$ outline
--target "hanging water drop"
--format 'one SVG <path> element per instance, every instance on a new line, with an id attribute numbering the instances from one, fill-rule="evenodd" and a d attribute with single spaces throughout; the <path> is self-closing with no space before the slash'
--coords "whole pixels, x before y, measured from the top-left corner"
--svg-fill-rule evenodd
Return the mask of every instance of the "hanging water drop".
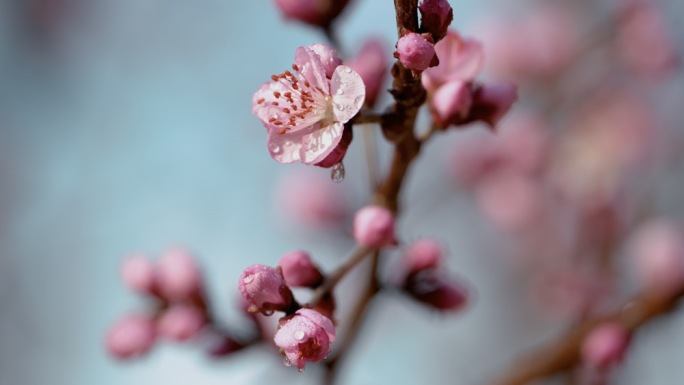
<path id="1" fill-rule="evenodd" d="M 286 367 L 292 366 L 292 363 L 286 355 L 283 360 L 285 366 L 288 366 Z"/>
<path id="2" fill-rule="evenodd" d="M 342 162 L 339 162 L 332 167 L 331 172 L 331 180 L 336 183 L 339 183 L 343 181 L 345 177 L 345 168 Z"/>

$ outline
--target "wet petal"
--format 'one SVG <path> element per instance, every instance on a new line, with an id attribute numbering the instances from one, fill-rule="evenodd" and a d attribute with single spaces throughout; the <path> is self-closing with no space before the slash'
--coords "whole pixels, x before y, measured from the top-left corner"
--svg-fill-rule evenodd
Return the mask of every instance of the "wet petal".
<path id="1" fill-rule="evenodd" d="M 349 67 L 342 65 L 335 69 L 331 82 L 331 92 L 333 100 L 333 110 L 336 120 L 341 123 L 345 123 L 358 113 L 364 102 L 365 98 L 365 86 L 361 77 L 356 71 Z"/>

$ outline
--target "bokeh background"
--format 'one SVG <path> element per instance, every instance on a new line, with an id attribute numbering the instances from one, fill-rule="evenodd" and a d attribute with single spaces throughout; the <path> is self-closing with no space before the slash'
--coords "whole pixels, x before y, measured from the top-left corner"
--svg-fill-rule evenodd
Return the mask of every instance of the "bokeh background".
<path id="1" fill-rule="evenodd" d="M 161 345 L 142 360 L 123 363 L 110 359 L 103 348 L 103 334 L 119 315 L 144 304 L 124 289 L 118 277 L 121 258 L 134 250 L 156 255 L 171 245 L 185 245 L 195 252 L 206 274 L 211 295 L 226 323 L 235 321 L 236 282 L 242 268 L 255 262 L 272 264 L 286 251 L 305 247 L 327 267 L 336 266 L 354 245 L 340 233 L 309 232 L 291 225 L 275 197 L 283 179 L 300 165 L 281 166 L 270 159 L 266 150 L 264 130 L 250 112 L 252 92 L 271 75 L 289 67 L 296 47 L 323 40 L 316 30 L 283 20 L 270 1 L 78 0 L 4 0 L 0 6 L 0 385 L 168 384 L 227 384 L 316 383 L 315 365 L 302 374 L 282 365 L 280 358 L 265 349 L 251 349 L 232 358 L 215 362 L 189 346 Z M 513 358 L 564 328 L 555 318 L 539 316 L 524 298 L 521 274 L 506 258 L 512 243 L 484 220 L 471 201 L 445 177 L 447 154 L 456 134 L 450 134 L 430 147 L 417 163 L 405 196 L 409 206 L 399 228 L 409 240 L 425 234 L 444 240 L 450 252 L 449 266 L 470 284 L 475 298 L 464 313 L 442 317 L 390 294 L 376 308 L 344 370 L 343 384 L 482 384 L 512 364 Z M 679 311 L 644 328 L 616 380 L 620 384 L 672 385 L 684 378 L 684 315 Z M 365 35 L 382 36 L 390 46 L 396 37 L 392 1 L 355 0 L 337 25 L 344 50 L 354 54 Z M 347 157 L 347 177 L 340 187 L 351 207 L 360 207 L 369 197 L 362 147 L 358 135 Z M 493 12 L 503 16 L 516 2 L 455 2 L 455 26 L 468 35 L 475 31 L 478 18 Z M 681 219 L 682 167 L 667 172 L 663 208 Z M 666 16 L 677 45 L 681 47 L 682 4 L 666 1 Z M 682 106 L 682 75 L 668 77 L 666 112 Z M 671 131 L 682 128 L 669 113 Z M 353 288 L 353 277 L 342 288 Z"/>

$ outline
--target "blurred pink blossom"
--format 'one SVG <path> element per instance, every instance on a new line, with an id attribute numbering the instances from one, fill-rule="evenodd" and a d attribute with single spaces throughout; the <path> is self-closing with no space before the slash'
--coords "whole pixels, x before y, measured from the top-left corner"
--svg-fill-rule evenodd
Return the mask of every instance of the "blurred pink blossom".
<path id="1" fill-rule="evenodd" d="M 181 342 L 190 340 L 197 336 L 205 325 L 207 321 L 202 311 L 197 307 L 185 304 L 174 304 L 164 311 L 157 322 L 157 326 L 159 335 L 173 341 Z"/>
<path id="2" fill-rule="evenodd" d="M 318 267 L 313 262 L 309 254 L 304 251 L 299 250 L 287 253 L 281 257 L 278 266 L 281 268 L 283 276 L 287 285 L 294 287 L 315 287 L 321 284 L 324 278 Z"/>
<path id="3" fill-rule="evenodd" d="M 684 231 L 681 226 L 666 219 L 658 218 L 641 225 L 632 236 L 631 243 L 631 253 L 633 257 L 633 266 L 637 277 L 644 288 L 649 291 L 660 294 L 669 294 L 681 290 L 684 286 Z"/>
<path id="4" fill-rule="evenodd" d="M 152 347 L 155 341 L 156 335 L 156 331 L 154 322 L 150 317 L 137 314 L 130 314 L 121 318 L 111 327 L 107 333 L 105 342 L 107 351 L 114 357 L 121 359 L 133 358 L 147 353 Z"/>
<path id="5" fill-rule="evenodd" d="M 327 28 L 333 21 L 345 8 L 349 0 L 275 0 L 276 5 L 286 18 L 296 20 L 312 25 Z"/>
<path id="6" fill-rule="evenodd" d="M 620 363 L 623 359 L 628 349 L 630 340 L 630 333 L 625 327 L 618 323 L 611 322 L 598 325 L 588 334 L 582 344 L 581 351 L 582 361 L 590 366 L 601 369 L 606 369 Z"/>
<path id="7" fill-rule="evenodd" d="M 121 272 L 122 280 L 127 287 L 139 294 L 149 295 L 153 293 L 156 289 L 157 280 L 156 275 L 156 268 L 153 260 L 142 254 L 131 254 L 122 261 Z"/>
<path id="8" fill-rule="evenodd" d="M 284 177 L 278 185 L 277 199 L 276 206 L 281 207 L 289 223 L 293 219 L 303 224 L 316 228 L 323 226 L 340 225 L 347 215 L 348 209 L 345 196 L 340 186 L 331 182 L 329 176 L 308 170 L 298 170 Z"/>
<path id="9" fill-rule="evenodd" d="M 157 263 L 158 269 L 158 283 L 161 294 L 168 300 L 183 300 L 191 298 L 195 298 L 202 295 L 203 279 L 199 267 L 189 251 L 181 247 L 174 247 L 165 251 Z"/>
<path id="10" fill-rule="evenodd" d="M 389 63 L 388 59 L 389 55 L 388 51 L 383 43 L 380 39 L 374 38 L 366 41 L 362 46 L 357 56 L 346 62 L 346 64 L 357 72 L 363 80 L 366 90 L 366 98 L 365 102 L 370 108 L 374 106 L 381 91 L 388 73 Z"/>
<path id="11" fill-rule="evenodd" d="M 453 19 L 453 10 L 447 0 L 423 0 L 419 6 L 419 11 L 421 16 L 420 20 L 421 30 L 430 33 L 436 41 L 442 38 L 446 35 L 449 26 Z"/>

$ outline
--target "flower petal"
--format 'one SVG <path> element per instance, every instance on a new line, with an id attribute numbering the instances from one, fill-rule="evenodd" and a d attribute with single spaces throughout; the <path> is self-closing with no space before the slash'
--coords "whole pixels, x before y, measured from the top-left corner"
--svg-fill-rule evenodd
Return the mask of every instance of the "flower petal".
<path id="1" fill-rule="evenodd" d="M 326 76 L 325 66 L 323 64 L 319 55 L 312 49 L 308 47 L 298 47 L 295 54 L 295 64 L 299 67 L 299 71 L 310 84 L 315 88 L 319 88 L 325 94 L 329 94 L 330 91 L 329 82 Z"/>
<path id="2" fill-rule="evenodd" d="M 299 156 L 301 161 L 306 164 L 315 164 L 321 161 L 333 151 L 342 138 L 344 127 L 342 123 L 336 122 L 326 126 L 322 127 L 304 135 L 299 142 L 301 145 Z"/>
<path id="3" fill-rule="evenodd" d="M 321 43 L 317 43 L 307 47 L 312 50 L 318 55 L 321 62 L 325 70 L 326 76 L 327 78 L 331 78 L 334 71 L 336 67 L 340 65 L 342 61 L 337 55 L 337 51 L 333 48 Z"/>
<path id="4" fill-rule="evenodd" d="M 349 66 L 339 65 L 334 72 L 331 81 L 331 93 L 333 100 L 333 110 L 336 120 L 342 123 L 348 122 L 352 117 L 356 115 L 364 103 L 365 97 L 365 86 L 360 75 Z"/>
<path id="5" fill-rule="evenodd" d="M 272 158 L 281 163 L 290 163 L 301 160 L 300 153 L 303 144 L 303 137 L 311 131 L 304 131 L 290 132 L 283 134 L 278 134 L 277 130 L 269 131 L 267 140 L 268 148 Z"/>

